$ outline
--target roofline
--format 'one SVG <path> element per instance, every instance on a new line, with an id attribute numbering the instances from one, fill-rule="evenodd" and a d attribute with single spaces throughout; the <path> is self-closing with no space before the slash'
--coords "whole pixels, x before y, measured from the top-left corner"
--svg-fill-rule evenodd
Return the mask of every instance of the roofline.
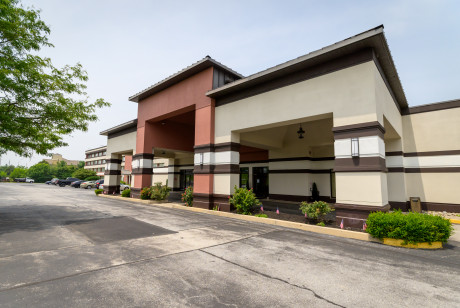
<path id="1" fill-rule="evenodd" d="M 107 145 L 103 145 L 105 146 L 101 146 L 94 148 L 85 150 L 85 153 L 91 151 L 103 148 L 107 148 Z"/>
<path id="2" fill-rule="evenodd" d="M 383 38 L 381 42 L 385 51 L 388 56 L 388 60 L 391 67 L 396 71 L 394 63 L 384 35 L 384 26 L 381 25 L 353 36 L 346 39 L 320 49 L 286 62 L 267 69 L 218 88 L 209 91 L 205 94 L 210 97 L 215 98 L 229 94 L 241 90 L 246 86 L 249 87 L 248 83 L 257 83 L 258 80 L 265 80 L 272 75 L 279 74 L 276 78 L 283 74 L 282 70 L 285 70 L 315 58 L 331 53 L 340 49 L 370 38 L 379 35 Z M 400 92 L 398 103 L 401 108 L 407 108 L 407 100 L 397 73 L 393 77 L 397 80 L 392 80 L 390 88 L 397 87 Z"/>
<path id="3" fill-rule="evenodd" d="M 432 103 L 414 106 L 410 106 L 409 108 L 403 110 L 402 115 L 409 115 L 428 112 L 439 111 L 443 110 L 456 108 L 460 108 L 460 99 L 455 99 L 457 100 L 450 100 Z"/>
<path id="4" fill-rule="evenodd" d="M 107 136 L 110 134 L 126 129 L 132 127 L 137 126 L 137 118 L 124 123 L 123 123 L 108 129 L 101 132 L 100 131 L 100 135 L 103 135 Z"/>
<path id="5" fill-rule="evenodd" d="M 244 76 L 224 65 L 208 56 L 199 61 L 166 78 L 155 84 L 141 91 L 130 97 L 129 96 L 129 101 L 138 102 L 143 99 L 154 94 L 179 82 L 207 68 L 215 66 L 220 68 L 227 72 L 232 74 L 240 78 L 244 78 Z"/>

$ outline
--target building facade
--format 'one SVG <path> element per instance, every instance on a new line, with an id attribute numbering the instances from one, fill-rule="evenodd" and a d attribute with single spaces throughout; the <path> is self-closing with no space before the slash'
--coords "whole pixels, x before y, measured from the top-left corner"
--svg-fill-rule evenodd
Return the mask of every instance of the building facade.
<path id="1" fill-rule="evenodd" d="M 391 207 L 407 209 L 410 197 L 420 197 L 424 209 L 460 210 L 460 196 L 456 189 L 460 184 L 460 100 L 413 107 L 409 107 L 383 32 L 383 25 L 319 50 L 247 77 L 241 75 L 208 57 L 129 98 L 138 104 L 138 118 L 102 132 L 107 138 L 107 164 L 104 189 L 109 193 L 118 192 L 122 171 L 121 165 L 123 155 L 132 155 L 132 194 L 138 197 L 141 189 L 161 180 L 177 191 L 191 185 L 194 189 L 194 206 L 209 208 L 218 205 L 221 210 L 231 210 L 227 200 L 236 187 L 251 187 L 260 198 L 291 201 L 310 200 L 313 183 L 319 188 L 320 198 L 334 205 L 338 224 L 343 221 L 345 226 L 360 227 L 371 211 L 388 211 Z"/>
<path id="2" fill-rule="evenodd" d="M 43 159 L 43 161 L 44 161 L 51 165 L 55 165 L 59 163 L 60 162 L 64 162 L 68 165 L 73 165 L 77 166 L 79 163 L 79 161 L 77 160 L 70 160 L 63 158 L 64 157 L 60 154 L 55 153 L 57 154 L 52 154 L 52 155 L 51 159 Z"/>
<path id="3" fill-rule="evenodd" d="M 102 177 L 103 179 L 105 170 L 107 154 L 107 146 L 103 146 L 91 149 L 85 151 L 85 164 L 84 168 L 90 170 L 95 171 L 97 176 Z"/>

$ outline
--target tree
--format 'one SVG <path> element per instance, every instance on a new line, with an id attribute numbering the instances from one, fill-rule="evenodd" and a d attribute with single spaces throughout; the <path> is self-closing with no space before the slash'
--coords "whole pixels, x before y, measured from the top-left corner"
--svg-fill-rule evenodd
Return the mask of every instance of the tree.
<path id="1" fill-rule="evenodd" d="M 21 178 L 25 178 L 27 175 L 27 169 L 23 167 L 18 166 L 12 171 L 10 175 L 9 174 L 10 179 Z"/>
<path id="2" fill-rule="evenodd" d="M 78 169 L 84 168 L 85 165 L 85 161 L 79 161 L 78 166 L 77 164 L 77 168 L 80 168 Z"/>
<path id="3" fill-rule="evenodd" d="M 45 162 L 41 162 L 31 166 L 28 170 L 28 175 L 29 177 L 34 179 L 36 183 L 37 182 L 44 182 L 52 179 L 53 177 L 51 172 L 51 168 L 49 164 Z"/>
<path id="4" fill-rule="evenodd" d="M 52 167 L 52 172 L 53 176 L 58 178 L 60 179 L 64 179 L 68 177 L 71 177 L 76 168 L 72 165 L 68 166 L 64 161 L 60 161 L 57 165 L 53 166 Z"/>
<path id="5" fill-rule="evenodd" d="M 43 47 L 54 47 L 48 40 L 50 29 L 40 18 L 40 10 L 26 9 L 19 5 L 19 0 L 0 0 L 0 154 L 10 150 L 22 156 L 30 157 L 34 151 L 39 154 L 46 154 L 53 148 L 68 145 L 63 140 L 63 136 L 71 133 L 76 130 L 87 131 L 89 122 L 96 121 L 95 111 L 99 108 L 111 105 L 102 99 L 97 99 L 94 103 L 90 103 L 85 91 L 88 78 L 86 73 L 80 64 L 58 68 L 54 67 L 50 59 L 35 54 Z"/>
<path id="6" fill-rule="evenodd" d="M 83 180 L 91 176 L 95 176 L 96 174 L 96 172 L 88 169 L 77 169 L 77 170 L 73 172 L 72 176 L 79 179 Z"/>

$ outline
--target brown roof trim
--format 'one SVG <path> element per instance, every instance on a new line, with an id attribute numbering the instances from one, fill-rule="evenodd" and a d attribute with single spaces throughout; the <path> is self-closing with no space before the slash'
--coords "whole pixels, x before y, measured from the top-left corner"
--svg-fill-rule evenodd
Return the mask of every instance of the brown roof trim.
<path id="1" fill-rule="evenodd" d="M 102 135 L 109 136 L 107 135 L 112 134 L 134 127 L 138 128 L 137 127 L 137 118 L 132 120 L 118 125 L 108 129 L 101 132 L 100 131 L 100 135 Z"/>
<path id="2" fill-rule="evenodd" d="M 422 113 L 449 109 L 456 108 L 460 108 L 460 99 L 456 100 L 452 100 L 435 103 L 417 106 L 409 107 L 402 110 L 402 115 L 408 115 Z"/>
<path id="3" fill-rule="evenodd" d="M 349 125 L 334 127 L 332 129 L 334 136 L 334 140 L 341 139 L 352 138 L 369 136 L 373 136 L 377 135 L 383 139 L 385 132 L 384 128 L 377 120 L 372 122 L 368 122 Z"/>
<path id="4" fill-rule="evenodd" d="M 208 56 L 199 61 L 170 76 L 155 84 L 137 93 L 128 99 L 133 102 L 138 102 L 143 99 L 148 97 L 167 88 L 192 76 L 210 67 L 217 67 L 239 79 L 244 77 L 244 76 L 224 65 Z"/>
<path id="5" fill-rule="evenodd" d="M 387 156 L 399 156 L 410 157 L 431 156 L 435 156 L 456 155 L 460 155 L 460 150 L 445 150 L 441 151 L 435 151 L 415 152 L 409 152 L 405 153 L 401 151 L 387 152 L 384 154 Z"/>
<path id="6" fill-rule="evenodd" d="M 400 107 L 407 108 L 407 101 L 400 81 L 386 40 L 383 31 L 383 25 L 382 25 L 369 30 L 334 44 L 300 57 L 281 64 L 250 76 L 208 92 L 207 96 L 214 98 L 221 98 L 233 93 L 244 91 L 257 85 L 264 84 L 271 80 L 291 74 L 296 71 L 331 61 L 357 52 L 364 49 L 370 49 L 374 50 L 376 59 L 378 59 L 379 67 L 386 77 L 386 81 L 389 85 Z"/>

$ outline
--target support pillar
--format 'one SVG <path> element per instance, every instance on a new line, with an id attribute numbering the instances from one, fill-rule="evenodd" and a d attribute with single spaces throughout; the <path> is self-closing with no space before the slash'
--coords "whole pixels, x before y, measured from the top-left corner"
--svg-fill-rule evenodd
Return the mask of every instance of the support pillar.
<path id="1" fill-rule="evenodd" d="M 387 180 L 387 171 L 385 159 L 385 149 L 384 136 L 385 130 L 381 124 L 377 121 L 337 127 L 333 128 L 335 143 L 334 142 L 335 159 L 336 185 L 336 202 L 335 206 L 336 220 L 336 224 L 339 225 L 343 222 L 344 227 L 362 228 L 364 223 L 370 212 L 377 211 L 389 211 Z"/>
<path id="2" fill-rule="evenodd" d="M 150 153 L 139 153 L 134 155 L 133 154 L 132 166 L 133 186 L 131 190 L 131 195 L 132 193 L 133 198 L 140 198 L 140 192 L 143 188 L 152 186 L 153 162 L 154 154 Z"/>
<path id="3" fill-rule="evenodd" d="M 106 165 L 104 175 L 104 194 L 120 194 L 121 166 L 121 155 L 114 154 L 110 154 L 110 158 L 106 160 Z"/>

